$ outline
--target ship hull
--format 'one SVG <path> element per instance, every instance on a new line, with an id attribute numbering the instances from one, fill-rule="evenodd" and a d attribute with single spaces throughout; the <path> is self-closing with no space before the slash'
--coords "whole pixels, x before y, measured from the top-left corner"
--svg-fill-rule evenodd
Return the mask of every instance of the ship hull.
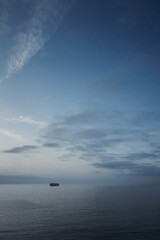
<path id="1" fill-rule="evenodd" d="M 50 183 L 50 186 L 53 187 L 59 186 L 59 183 Z"/>

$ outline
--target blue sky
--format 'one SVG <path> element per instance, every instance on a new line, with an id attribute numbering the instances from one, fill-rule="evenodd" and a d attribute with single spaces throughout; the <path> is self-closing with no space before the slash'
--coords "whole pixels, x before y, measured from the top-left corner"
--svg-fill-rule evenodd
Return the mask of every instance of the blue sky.
<path id="1" fill-rule="evenodd" d="M 159 12 L 160 8 L 160 1 L 102 0 L 37 0 L 33 1 L 27 0 L 1 0 L 0 5 L 0 111 L 0 176 L 18 176 L 47 177 L 55 179 L 67 179 L 73 182 L 78 181 L 112 183 L 116 182 L 147 183 L 159 182 L 160 170 L 160 86 L 160 72 L 159 68 L 160 52 L 160 34 L 159 30 L 160 22 Z"/>

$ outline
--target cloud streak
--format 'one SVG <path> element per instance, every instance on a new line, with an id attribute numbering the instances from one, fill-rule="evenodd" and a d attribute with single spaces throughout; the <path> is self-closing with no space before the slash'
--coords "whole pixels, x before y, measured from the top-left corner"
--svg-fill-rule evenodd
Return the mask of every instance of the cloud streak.
<path id="1" fill-rule="evenodd" d="M 17 147 L 9 149 L 2 151 L 5 153 L 18 153 L 16 154 L 27 152 L 35 149 L 38 148 L 37 146 L 33 145 L 23 145 L 25 146 Z"/>
<path id="2" fill-rule="evenodd" d="M 13 138 L 18 141 L 23 141 L 23 137 L 22 136 L 15 133 L 9 130 L 5 129 L 0 129 L 0 134 L 6 136 L 10 138 Z"/>
<path id="3" fill-rule="evenodd" d="M 22 122 L 23 123 L 36 125 L 40 127 L 45 127 L 47 124 L 45 122 L 33 120 L 31 117 L 17 116 L 19 117 L 7 119 L 5 120 L 9 121 Z"/>
<path id="4" fill-rule="evenodd" d="M 55 148 L 60 147 L 60 145 L 56 143 L 52 143 L 48 142 L 43 144 L 44 147 Z"/>
<path id="5" fill-rule="evenodd" d="M 34 6 L 33 14 L 31 18 L 28 22 L 27 31 L 19 33 L 17 37 L 17 41 L 8 60 L 7 65 L 6 73 L 3 79 L 10 78 L 13 74 L 22 69 L 22 68 L 42 47 L 57 30 L 59 27 L 61 22 L 64 17 L 66 12 L 70 9 L 73 3 L 73 0 L 68 1 L 58 0 L 43 0 L 39 1 L 35 1 Z"/>

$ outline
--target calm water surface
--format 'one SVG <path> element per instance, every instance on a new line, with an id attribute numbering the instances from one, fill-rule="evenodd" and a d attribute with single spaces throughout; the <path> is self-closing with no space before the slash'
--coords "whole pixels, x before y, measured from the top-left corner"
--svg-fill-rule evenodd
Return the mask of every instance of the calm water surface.
<path id="1" fill-rule="evenodd" d="M 139 240 L 143 239 L 160 240 L 160 187 L 154 186 L 141 186 L 137 187 L 133 186 L 102 186 L 68 185 L 61 185 L 55 189 L 46 185 L 0 185 L 0 240 L 24 240 L 28 239 L 39 240 L 46 240 L 50 239 L 59 240 L 89 240 L 95 239 L 98 240 L 116 239 Z"/>

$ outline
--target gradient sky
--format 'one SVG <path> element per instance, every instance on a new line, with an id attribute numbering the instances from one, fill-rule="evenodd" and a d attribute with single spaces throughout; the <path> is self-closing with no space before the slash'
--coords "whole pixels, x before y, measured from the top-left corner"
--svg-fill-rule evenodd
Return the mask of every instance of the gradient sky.
<path id="1" fill-rule="evenodd" d="M 0 158 L 0 176 L 17 176 L 48 177 L 54 180 L 61 179 L 75 181 L 83 181 L 111 183 L 118 182 L 146 183 L 160 182 L 160 14 L 160 0 L 48 0 L 0 0 L 0 7 Z"/>

